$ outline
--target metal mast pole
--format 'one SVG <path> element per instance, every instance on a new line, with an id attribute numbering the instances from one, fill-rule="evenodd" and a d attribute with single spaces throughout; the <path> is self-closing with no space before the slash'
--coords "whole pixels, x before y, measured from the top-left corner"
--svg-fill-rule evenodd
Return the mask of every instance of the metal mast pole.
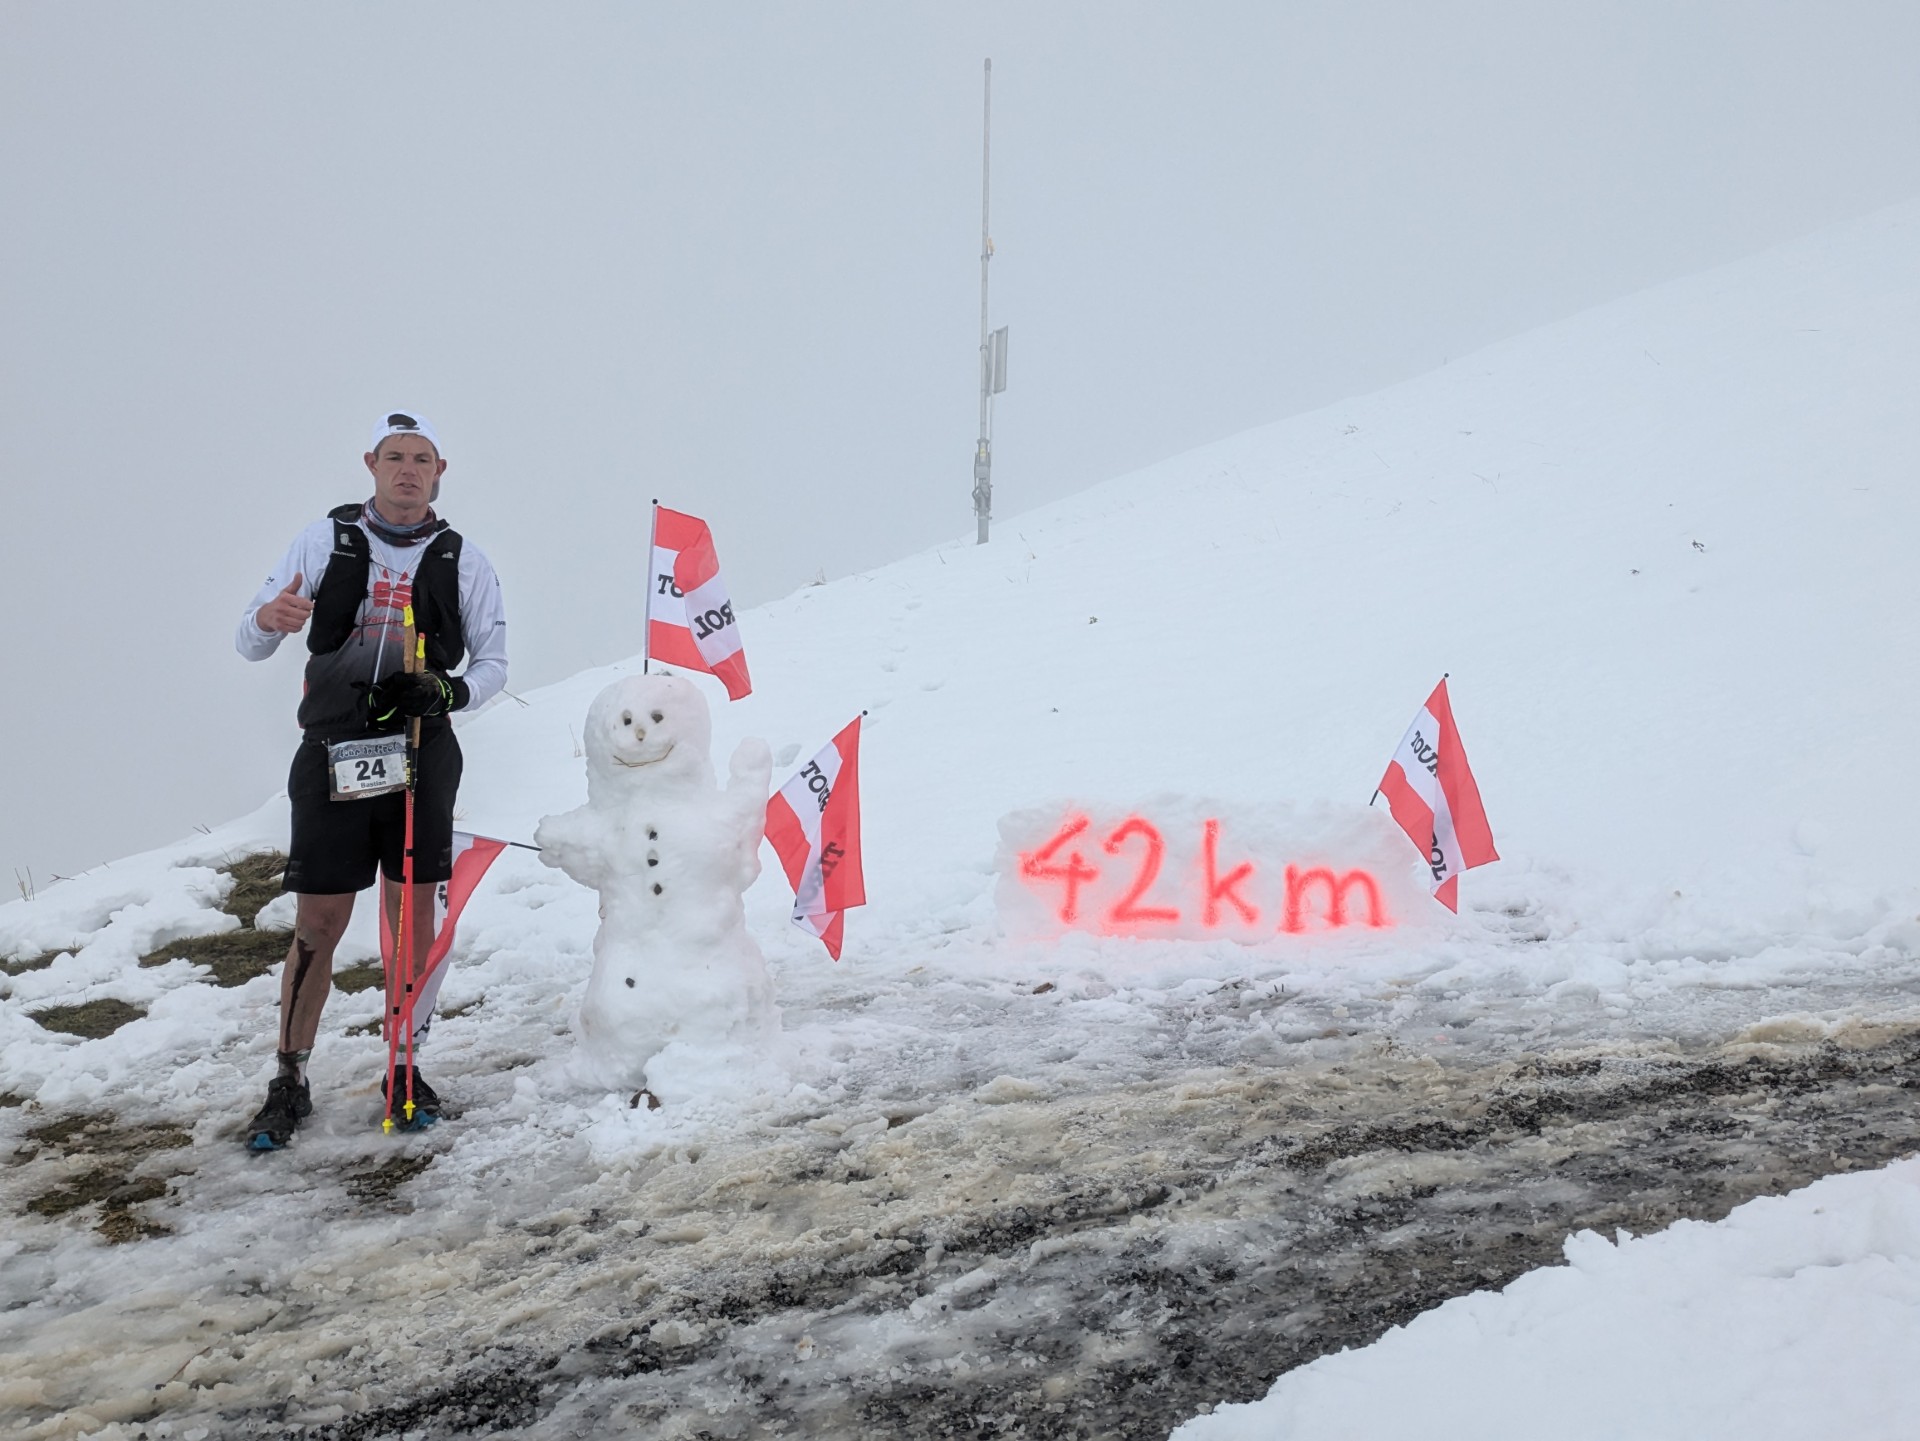
<path id="1" fill-rule="evenodd" d="M 980 360 L 980 427 L 974 464 L 974 485 L 972 494 L 977 525 L 977 545 L 988 541 L 991 502 L 990 411 L 993 375 L 988 324 L 989 265 L 992 254 L 989 226 L 991 81 L 991 61 L 989 57 L 985 62 L 983 125 L 983 163 Z"/>

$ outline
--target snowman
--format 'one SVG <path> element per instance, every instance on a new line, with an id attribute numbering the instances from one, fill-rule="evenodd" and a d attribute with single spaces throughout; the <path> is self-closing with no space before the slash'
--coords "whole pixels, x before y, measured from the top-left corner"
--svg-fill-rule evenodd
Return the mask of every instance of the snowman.
<path id="1" fill-rule="evenodd" d="M 743 740 L 732 755 L 726 789 L 718 787 L 710 758 L 711 722 L 707 703 L 692 682 L 673 674 L 650 674 L 618 680 L 595 697 L 585 721 L 588 802 L 575 810 L 542 819 L 535 833 L 543 861 L 599 892 L 601 923 L 594 941 L 592 971 L 577 1019 L 580 1073 L 599 1083 L 622 1089 L 643 1087 L 661 1101 L 689 1099 L 733 1077 L 779 1028 L 765 961 L 745 926 L 742 892 L 757 878 L 771 771 L 769 750 L 761 739 Z"/>

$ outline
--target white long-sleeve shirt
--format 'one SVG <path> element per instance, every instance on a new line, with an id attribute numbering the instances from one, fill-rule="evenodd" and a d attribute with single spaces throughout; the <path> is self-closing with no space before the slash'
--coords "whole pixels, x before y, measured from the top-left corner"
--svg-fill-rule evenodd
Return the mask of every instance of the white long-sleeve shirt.
<path id="1" fill-rule="evenodd" d="M 461 624 L 467 657 L 462 675 L 469 691 L 468 710 L 479 707 L 505 687 L 507 676 L 506 625 L 501 585 L 488 557 L 471 540 L 463 537 L 458 566 L 458 583 Z M 235 633 L 236 650 L 249 661 L 264 660 L 276 651 L 285 634 L 261 629 L 256 620 L 257 613 L 298 574 L 302 579 L 296 594 L 313 599 L 334 549 L 334 521 L 323 517 L 300 532 L 245 610 Z M 361 521 L 360 526 L 369 539 L 371 595 L 361 603 L 360 619 L 365 620 L 381 588 L 408 583 L 430 546 L 397 547 L 382 540 Z M 369 682 L 380 677 L 370 672 L 397 669 L 398 657 L 381 657 L 370 664 Z"/>

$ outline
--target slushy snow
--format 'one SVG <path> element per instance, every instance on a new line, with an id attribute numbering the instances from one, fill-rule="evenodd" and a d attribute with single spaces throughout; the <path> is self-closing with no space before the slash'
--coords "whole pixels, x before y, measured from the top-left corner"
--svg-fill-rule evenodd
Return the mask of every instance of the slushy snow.
<path id="1" fill-rule="evenodd" d="M 1658 1236 L 1606 1238 L 1586 1230 L 1566 1240 L 1566 1265 L 1535 1271 L 1503 1289 L 1450 1300 L 1368 1347 L 1321 1358 L 1281 1378 L 1265 1401 L 1221 1408 L 1174 1431 L 1173 1441 L 1364 1441 L 1417 1436 L 1438 1441 L 1613 1441 L 1629 1438 L 1743 1441 L 1766 1437 L 1867 1441 L 1905 1441 L 1920 1432 L 1912 1374 L 1920 1350 L 1920 1160 L 1906 1160 L 1876 1173 L 1829 1178 L 1788 1196 L 1751 1200 L 1716 1225 L 1682 1220 Z"/>

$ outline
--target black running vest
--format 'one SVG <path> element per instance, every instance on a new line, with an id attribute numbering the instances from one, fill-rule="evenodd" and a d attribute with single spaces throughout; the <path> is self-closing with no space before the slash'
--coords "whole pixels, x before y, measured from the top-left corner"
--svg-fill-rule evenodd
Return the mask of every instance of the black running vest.
<path id="1" fill-rule="evenodd" d="M 306 686 L 297 719 L 310 738 L 329 741 L 399 728 L 368 725 L 364 699 L 369 684 L 403 668 L 399 627 L 391 629 L 382 652 L 379 628 L 366 626 L 362 619 L 371 595 L 372 564 L 367 534 L 358 523 L 364 507 L 356 502 L 329 511 L 334 533 L 333 549 L 317 589 L 309 623 Z M 459 601 L 459 562 L 463 538 L 443 521 L 423 544 L 424 552 L 412 576 L 412 602 L 416 629 L 425 637 L 427 667 L 449 675 L 466 657 Z M 443 715 L 424 722 L 432 728 L 449 724 Z"/>

